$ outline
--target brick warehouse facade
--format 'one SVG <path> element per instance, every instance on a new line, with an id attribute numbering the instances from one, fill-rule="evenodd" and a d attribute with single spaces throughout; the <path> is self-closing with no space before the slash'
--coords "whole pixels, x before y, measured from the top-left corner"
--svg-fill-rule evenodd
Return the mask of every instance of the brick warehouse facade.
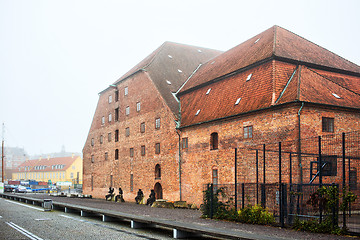
<path id="1" fill-rule="evenodd" d="M 176 127 L 179 111 L 179 104 L 177 99 L 174 95 L 200 63 L 204 62 L 221 52 L 218 51 L 166 42 L 160 47 L 108 88 L 101 92 L 91 128 L 83 151 L 84 157 L 84 192 L 98 198 L 103 198 L 107 192 L 110 186 L 123 188 L 125 201 L 134 201 L 138 189 L 142 189 L 145 195 L 149 194 L 151 189 L 156 189 L 157 198 L 179 199 L 179 184 L 178 165 L 179 139 Z"/>
<path id="2" fill-rule="evenodd" d="M 138 188 L 145 190 L 145 194 L 156 185 L 161 184 L 164 198 L 170 200 L 184 200 L 201 204 L 203 185 L 210 182 L 219 183 L 234 183 L 234 149 L 266 142 L 291 141 L 321 135 L 359 130 L 360 86 L 360 67 L 282 28 L 275 26 L 211 60 L 217 53 L 208 57 L 208 62 L 192 66 L 194 72 L 189 71 L 171 93 L 180 91 L 177 95 L 181 104 L 181 111 L 179 116 L 175 104 L 169 102 L 150 72 L 132 70 L 111 87 L 101 93 L 99 102 L 84 150 L 84 192 L 102 198 L 110 185 L 124 189 L 126 199 L 132 201 Z M 240 182 L 254 182 L 254 166 L 247 160 L 238 164 L 239 177 Z M 118 122 L 108 123 L 108 115 L 115 109 L 120 109 Z M 117 129 L 120 133 L 118 142 L 107 140 L 108 134 L 114 134 Z M 161 61 L 165 64 L 156 69 L 166 74 L 169 62 Z M 155 121 L 158 117 L 162 120 L 160 129 L 155 129 Z M 109 103 L 109 94 L 114 100 L 117 90 L 120 100 Z M 275 172 L 267 178 L 269 182 L 276 182 Z M 167 77 L 162 76 L 157 78 L 173 82 L 173 75 Z M 141 102 L 141 112 L 136 112 L 136 102 Z M 145 156 L 141 156 L 141 146 L 145 146 L 146 152 Z M 146 124 L 144 134 L 140 130 L 142 122 Z M 171 54 L 164 53 L 167 60 L 173 59 Z M 114 161 L 116 148 L 120 159 Z M 130 114 L 126 115 L 126 106 L 130 106 Z M 101 124 L 102 115 L 106 117 L 106 123 Z M 129 96 L 122 93 L 128 86 Z M 180 62 L 175 72 L 186 62 Z M 300 169 L 295 174 L 300 181 Z M 294 151 L 298 151 L 299 145 L 295 143 Z M 130 149 L 133 149 L 133 157 L 130 157 Z M 179 135 L 181 140 L 181 146 L 179 152 Z M 162 173 L 159 178 L 159 165 Z M 105 140 L 100 143 L 101 135 Z M 160 146 L 160 153 L 155 149 Z M 181 122 L 180 126 L 174 122 Z"/>

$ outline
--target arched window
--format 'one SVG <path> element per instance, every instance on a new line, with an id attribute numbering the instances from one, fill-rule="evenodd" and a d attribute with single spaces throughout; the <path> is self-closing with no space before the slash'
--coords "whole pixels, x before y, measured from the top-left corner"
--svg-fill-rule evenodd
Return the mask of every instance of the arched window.
<path id="1" fill-rule="evenodd" d="M 115 160 L 118 160 L 119 158 L 119 151 L 117 148 L 115 151 Z"/>
<path id="2" fill-rule="evenodd" d="M 159 164 L 158 163 L 155 167 L 155 179 L 161 179 L 161 168 Z"/>
<path id="3" fill-rule="evenodd" d="M 213 150 L 218 149 L 218 133 L 215 132 L 211 134 L 210 143 L 210 150 Z"/>

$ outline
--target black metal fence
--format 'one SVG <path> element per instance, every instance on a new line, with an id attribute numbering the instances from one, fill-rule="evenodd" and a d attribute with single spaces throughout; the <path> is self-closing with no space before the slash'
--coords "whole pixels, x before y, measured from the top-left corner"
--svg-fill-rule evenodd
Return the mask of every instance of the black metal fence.
<path id="1" fill-rule="evenodd" d="M 292 224 L 295 218 L 305 219 L 326 217 L 320 209 L 312 209 L 308 203 L 311 196 L 322 186 L 338 186 L 341 205 L 343 193 L 349 190 L 358 196 L 356 201 L 349 206 L 349 210 L 340 212 L 337 207 L 335 216 L 339 216 L 335 222 L 341 226 L 346 225 L 350 231 L 360 233 L 360 191 L 358 184 L 360 161 L 360 132 L 349 132 L 351 133 L 334 134 L 313 138 L 256 145 L 235 149 L 234 159 L 235 169 L 235 184 L 211 185 L 205 187 L 212 187 L 214 191 L 220 188 L 224 194 L 219 200 L 231 205 L 236 209 L 243 208 L 248 204 L 252 205 L 259 204 L 273 212 L 281 225 Z"/>

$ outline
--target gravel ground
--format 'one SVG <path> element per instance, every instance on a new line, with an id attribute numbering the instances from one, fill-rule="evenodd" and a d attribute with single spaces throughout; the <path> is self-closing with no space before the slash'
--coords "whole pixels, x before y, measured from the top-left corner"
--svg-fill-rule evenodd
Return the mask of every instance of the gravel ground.
<path id="1" fill-rule="evenodd" d="M 237 223 L 225 221 L 206 219 L 201 219 L 201 213 L 199 210 L 181 209 L 152 208 L 145 205 L 138 205 L 132 202 L 118 203 L 107 201 L 104 199 L 88 199 L 78 198 L 58 197 L 50 196 L 47 194 L 33 194 L 21 194 L 32 198 L 43 199 L 51 199 L 56 202 L 60 202 L 89 207 L 110 210 L 137 215 L 148 216 L 155 218 L 177 221 L 181 222 L 197 224 L 213 228 L 230 229 L 234 231 L 238 231 L 255 234 L 257 236 L 262 235 L 267 236 L 280 237 L 286 239 L 313 239 L 320 240 L 353 239 L 356 237 L 348 236 L 340 236 L 324 234 L 319 234 L 300 232 L 289 229 L 276 227 L 255 225 Z"/>

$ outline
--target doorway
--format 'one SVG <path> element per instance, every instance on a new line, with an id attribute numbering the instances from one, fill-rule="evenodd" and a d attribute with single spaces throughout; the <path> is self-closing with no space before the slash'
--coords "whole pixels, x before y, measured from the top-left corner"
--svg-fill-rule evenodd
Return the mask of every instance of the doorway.
<path id="1" fill-rule="evenodd" d="M 161 184 L 158 182 L 157 182 L 154 187 L 155 194 L 155 198 L 158 199 L 163 199 L 162 188 Z"/>

